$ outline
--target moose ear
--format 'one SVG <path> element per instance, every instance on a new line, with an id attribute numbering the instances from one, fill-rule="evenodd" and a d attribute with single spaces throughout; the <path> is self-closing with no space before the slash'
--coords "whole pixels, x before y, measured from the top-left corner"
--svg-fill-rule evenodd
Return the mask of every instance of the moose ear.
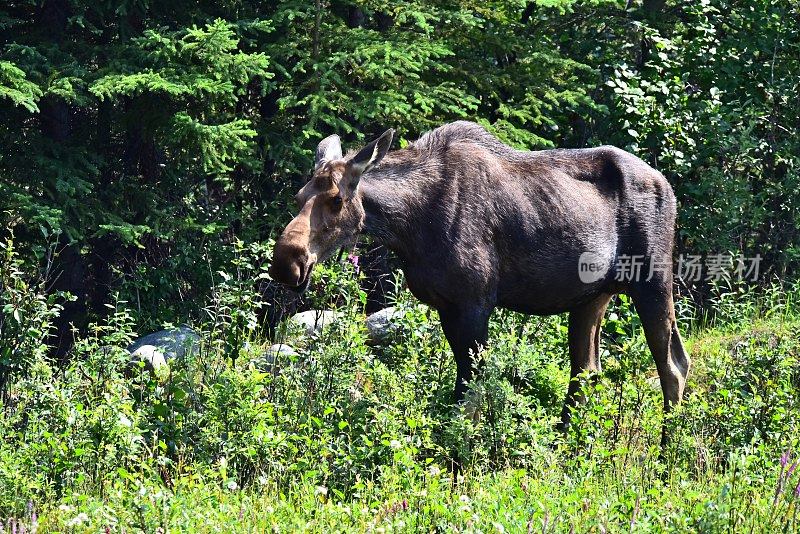
<path id="1" fill-rule="evenodd" d="M 392 142 L 394 134 L 394 129 L 388 129 L 379 137 L 368 144 L 363 148 L 352 158 L 348 162 L 348 170 L 346 184 L 341 183 L 339 188 L 341 193 L 344 197 L 349 198 L 357 188 L 361 175 L 379 163 L 388 152 Z"/>
<path id="2" fill-rule="evenodd" d="M 339 136 L 334 134 L 323 139 L 319 144 L 316 150 L 315 166 L 315 170 L 320 168 L 324 163 L 342 158 L 342 153 L 341 144 Z"/>
<path id="3" fill-rule="evenodd" d="M 388 151 L 394 136 L 394 129 L 389 129 L 379 137 L 368 144 L 363 148 L 350 160 L 349 164 L 354 174 L 359 176 L 381 161 Z"/>

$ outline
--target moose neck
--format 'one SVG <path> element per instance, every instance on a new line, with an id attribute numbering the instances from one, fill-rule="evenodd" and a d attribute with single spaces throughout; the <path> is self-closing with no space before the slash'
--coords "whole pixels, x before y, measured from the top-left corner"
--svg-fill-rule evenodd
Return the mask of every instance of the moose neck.
<path id="1" fill-rule="evenodd" d="M 407 161 L 397 161 L 391 153 L 381 165 L 365 174 L 359 185 L 359 189 L 365 214 L 364 233 L 373 238 L 377 243 L 385 246 L 399 255 L 401 259 L 413 254 L 414 239 L 413 230 L 417 225 L 413 218 L 415 214 L 424 213 L 421 200 L 427 198 L 426 191 L 428 182 L 416 168 Z"/>

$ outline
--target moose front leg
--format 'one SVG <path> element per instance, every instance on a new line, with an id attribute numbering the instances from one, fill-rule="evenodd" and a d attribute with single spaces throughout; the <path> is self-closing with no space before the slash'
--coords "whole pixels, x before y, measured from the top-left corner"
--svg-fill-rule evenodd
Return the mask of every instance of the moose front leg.
<path id="1" fill-rule="evenodd" d="M 439 310 L 440 317 L 443 331 L 454 354 L 457 370 L 456 384 L 454 390 L 454 399 L 456 403 L 462 402 L 466 393 L 468 382 L 472 379 L 473 373 L 472 356 L 477 355 L 481 348 L 486 345 L 488 333 L 488 323 L 492 308 L 487 306 L 472 305 L 468 306 L 461 305 L 444 307 Z"/>

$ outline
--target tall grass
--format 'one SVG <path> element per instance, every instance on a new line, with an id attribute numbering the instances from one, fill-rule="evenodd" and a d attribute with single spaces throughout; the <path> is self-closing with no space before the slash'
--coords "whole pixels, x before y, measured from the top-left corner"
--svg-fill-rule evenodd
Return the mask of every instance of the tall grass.
<path id="1" fill-rule="evenodd" d="M 554 430 L 568 376 L 565 316 L 535 318 L 502 311 L 494 315 L 481 378 L 472 387 L 480 418 L 450 404 L 455 369 L 435 314 L 400 289 L 395 300 L 403 315 L 393 340 L 379 347 L 368 345 L 363 323 L 364 298 L 357 288 L 352 266 L 330 266 L 319 272 L 344 317 L 316 336 L 300 337 L 288 327 L 278 334 L 299 352 L 270 363 L 259 352 L 267 343 L 252 320 L 256 297 L 249 282 L 261 272 L 249 255 L 260 252 L 241 248 L 229 272 L 221 273 L 203 323 L 193 325 L 204 334 L 202 350 L 158 373 L 130 367 L 124 348 L 134 336 L 136 321 L 124 302 L 117 302 L 107 321 L 79 340 L 66 367 L 56 367 L 43 350 L 47 326 L 56 310 L 27 279 L 25 268 L 6 247 L 3 273 L 17 300 L 3 302 L 3 337 L 19 331 L 21 323 L 42 325 L 29 349 L 18 343 L 0 410 L 0 526 L 68 531 L 227 530 L 279 530 L 522 531 L 771 531 L 795 529 L 799 473 L 797 469 L 799 380 L 797 286 L 720 291 L 713 321 L 692 323 L 687 344 L 695 361 L 684 404 L 669 418 L 672 445 L 660 452 L 661 398 L 654 367 L 629 300 L 622 296 L 611 305 L 603 333 L 603 375 L 586 386 L 587 403 L 576 411 L 568 435 Z M 463 467 L 457 474 L 452 468 L 456 456 Z"/>

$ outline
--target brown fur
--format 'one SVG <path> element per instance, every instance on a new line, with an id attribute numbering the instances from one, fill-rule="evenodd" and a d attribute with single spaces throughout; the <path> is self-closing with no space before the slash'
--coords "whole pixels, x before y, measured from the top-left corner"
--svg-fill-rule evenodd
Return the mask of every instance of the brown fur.
<path id="1" fill-rule="evenodd" d="M 462 400 L 472 373 L 470 354 L 486 344 L 489 314 L 498 306 L 525 313 L 541 315 L 570 312 L 569 339 L 572 378 L 561 422 L 566 427 L 578 392 L 577 376 L 584 371 L 599 371 L 599 326 L 611 295 L 624 292 L 632 296 L 660 375 L 666 409 L 681 399 L 690 363 L 677 331 L 672 296 L 672 271 L 658 272 L 648 281 L 647 267 L 638 281 L 618 282 L 613 271 L 621 256 L 642 255 L 646 267 L 654 260 L 671 262 L 676 208 L 673 190 L 662 175 L 634 156 L 612 146 L 572 150 L 520 151 L 507 147 L 476 123 L 456 122 L 431 131 L 406 148 L 388 154 L 391 130 L 353 155 L 343 156 L 335 135 L 320 143 L 314 177 L 296 195 L 300 211 L 276 243 L 271 274 L 275 280 L 303 289 L 313 266 L 364 231 L 399 255 L 412 294 L 437 309 L 457 363 L 456 400 Z M 579 257 L 588 250 L 612 266 L 606 275 L 590 284 L 581 282 L 578 271 Z"/>

